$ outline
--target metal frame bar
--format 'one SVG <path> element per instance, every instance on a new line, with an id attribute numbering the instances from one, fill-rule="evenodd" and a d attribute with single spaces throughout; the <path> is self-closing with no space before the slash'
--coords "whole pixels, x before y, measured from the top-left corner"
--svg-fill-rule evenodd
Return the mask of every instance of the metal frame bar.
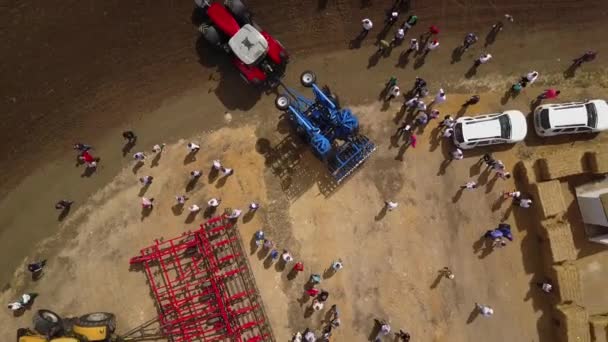
<path id="1" fill-rule="evenodd" d="M 208 342 L 215 341 L 248 342 L 275 341 L 255 285 L 243 245 L 233 222 L 223 215 L 211 219 L 200 225 L 200 229 L 183 233 L 181 236 L 167 240 L 155 240 L 153 245 L 142 249 L 139 256 L 133 257 L 129 263 L 142 265 L 155 298 L 159 314 L 158 319 L 162 334 L 173 342 Z"/>

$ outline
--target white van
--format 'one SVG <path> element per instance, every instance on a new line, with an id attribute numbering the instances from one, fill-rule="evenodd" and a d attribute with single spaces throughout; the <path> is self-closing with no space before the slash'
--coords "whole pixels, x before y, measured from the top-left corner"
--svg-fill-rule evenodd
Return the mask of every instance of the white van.
<path id="1" fill-rule="evenodd" d="M 573 102 L 557 104 L 546 104 L 537 107 L 534 112 L 534 124 L 536 133 L 540 136 L 552 136 L 566 134 L 588 133 L 604 131 L 608 129 L 608 103 L 604 100 L 597 99 L 583 102 Z"/>

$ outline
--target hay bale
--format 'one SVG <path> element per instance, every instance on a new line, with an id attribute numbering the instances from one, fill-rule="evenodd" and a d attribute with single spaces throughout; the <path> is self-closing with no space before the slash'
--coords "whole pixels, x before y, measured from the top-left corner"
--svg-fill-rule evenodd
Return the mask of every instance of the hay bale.
<path id="1" fill-rule="evenodd" d="M 608 173 L 608 149 L 603 151 L 591 152 L 588 156 L 588 161 L 591 172 L 598 174 Z"/>
<path id="2" fill-rule="evenodd" d="M 566 211 L 566 206 L 562 194 L 560 181 L 556 180 L 551 181 L 536 183 L 536 190 L 540 204 L 540 207 L 542 218 L 545 219 L 555 216 Z"/>
<path id="3" fill-rule="evenodd" d="M 577 253 L 574 243 L 570 225 L 562 221 L 550 220 L 543 220 L 540 225 L 541 235 L 547 243 L 542 245 L 544 250 L 545 256 L 551 264 L 560 263 L 566 261 L 575 261 Z"/>
<path id="4" fill-rule="evenodd" d="M 589 318 L 587 312 L 583 307 L 577 305 L 569 304 L 567 305 L 556 305 L 554 312 L 554 316 L 557 322 L 559 322 L 556 334 L 559 342 L 591 342 L 589 322 Z"/>
<path id="5" fill-rule="evenodd" d="M 591 325 L 591 334 L 594 342 L 608 342 L 608 316 L 597 315 L 595 316 L 591 316 L 589 320 Z"/>
<path id="6" fill-rule="evenodd" d="M 573 264 L 568 262 L 561 265 L 554 265 L 551 276 L 554 283 L 554 292 L 559 303 L 582 303 L 583 299 L 581 282 L 578 268 Z"/>
<path id="7" fill-rule="evenodd" d="M 589 168 L 587 164 L 587 159 L 583 153 L 575 149 L 571 149 L 564 152 L 555 154 L 542 159 L 538 161 L 541 172 L 541 176 L 542 180 L 549 180 L 556 179 L 588 172 Z"/>

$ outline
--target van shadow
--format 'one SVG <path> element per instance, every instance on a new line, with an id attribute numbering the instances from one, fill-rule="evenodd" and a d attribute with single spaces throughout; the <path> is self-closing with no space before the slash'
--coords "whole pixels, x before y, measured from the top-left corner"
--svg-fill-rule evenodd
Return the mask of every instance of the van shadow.
<path id="1" fill-rule="evenodd" d="M 199 58 L 199 63 L 203 66 L 216 69 L 209 75 L 210 86 L 208 93 L 213 92 L 226 108 L 230 110 L 238 109 L 243 110 L 251 109 L 260 99 L 263 91 L 255 86 L 248 84 L 242 79 L 239 71 L 235 68 L 231 62 L 231 57 L 224 52 L 208 44 L 201 34 L 196 42 L 195 47 L 196 52 Z M 233 95 L 240 94 L 237 96 Z"/>

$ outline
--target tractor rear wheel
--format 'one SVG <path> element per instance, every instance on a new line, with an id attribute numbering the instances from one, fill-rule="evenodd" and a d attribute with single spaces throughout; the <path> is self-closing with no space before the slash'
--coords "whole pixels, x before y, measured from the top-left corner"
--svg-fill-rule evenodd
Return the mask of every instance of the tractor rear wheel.
<path id="1" fill-rule="evenodd" d="M 224 4 L 242 25 L 247 24 L 251 24 L 251 15 L 244 4 L 239 0 L 224 0 Z"/>
<path id="2" fill-rule="evenodd" d="M 110 332 L 114 332 L 116 327 L 116 322 L 115 315 L 110 313 L 102 312 L 97 312 L 91 313 L 81 316 L 77 321 L 77 325 L 88 327 L 107 326 Z"/>
<path id="3" fill-rule="evenodd" d="M 288 109 L 290 105 L 290 101 L 289 97 L 283 94 L 277 97 L 275 101 L 275 105 L 277 109 L 284 111 Z"/>
<path id="4" fill-rule="evenodd" d="M 208 24 L 202 24 L 199 26 L 199 30 L 209 44 L 215 47 L 219 47 L 221 44 L 221 39 L 218 32 L 217 31 L 214 27 Z"/>
<path id="5" fill-rule="evenodd" d="M 39 333 L 46 336 L 53 336 L 61 330 L 62 324 L 62 320 L 59 315 L 49 310 L 38 310 L 33 317 L 33 321 L 34 329 Z"/>
<path id="6" fill-rule="evenodd" d="M 301 84 L 306 87 L 311 87 L 316 81 L 316 75 L 311 71 L 304 71 L 301 75 Z"/>

